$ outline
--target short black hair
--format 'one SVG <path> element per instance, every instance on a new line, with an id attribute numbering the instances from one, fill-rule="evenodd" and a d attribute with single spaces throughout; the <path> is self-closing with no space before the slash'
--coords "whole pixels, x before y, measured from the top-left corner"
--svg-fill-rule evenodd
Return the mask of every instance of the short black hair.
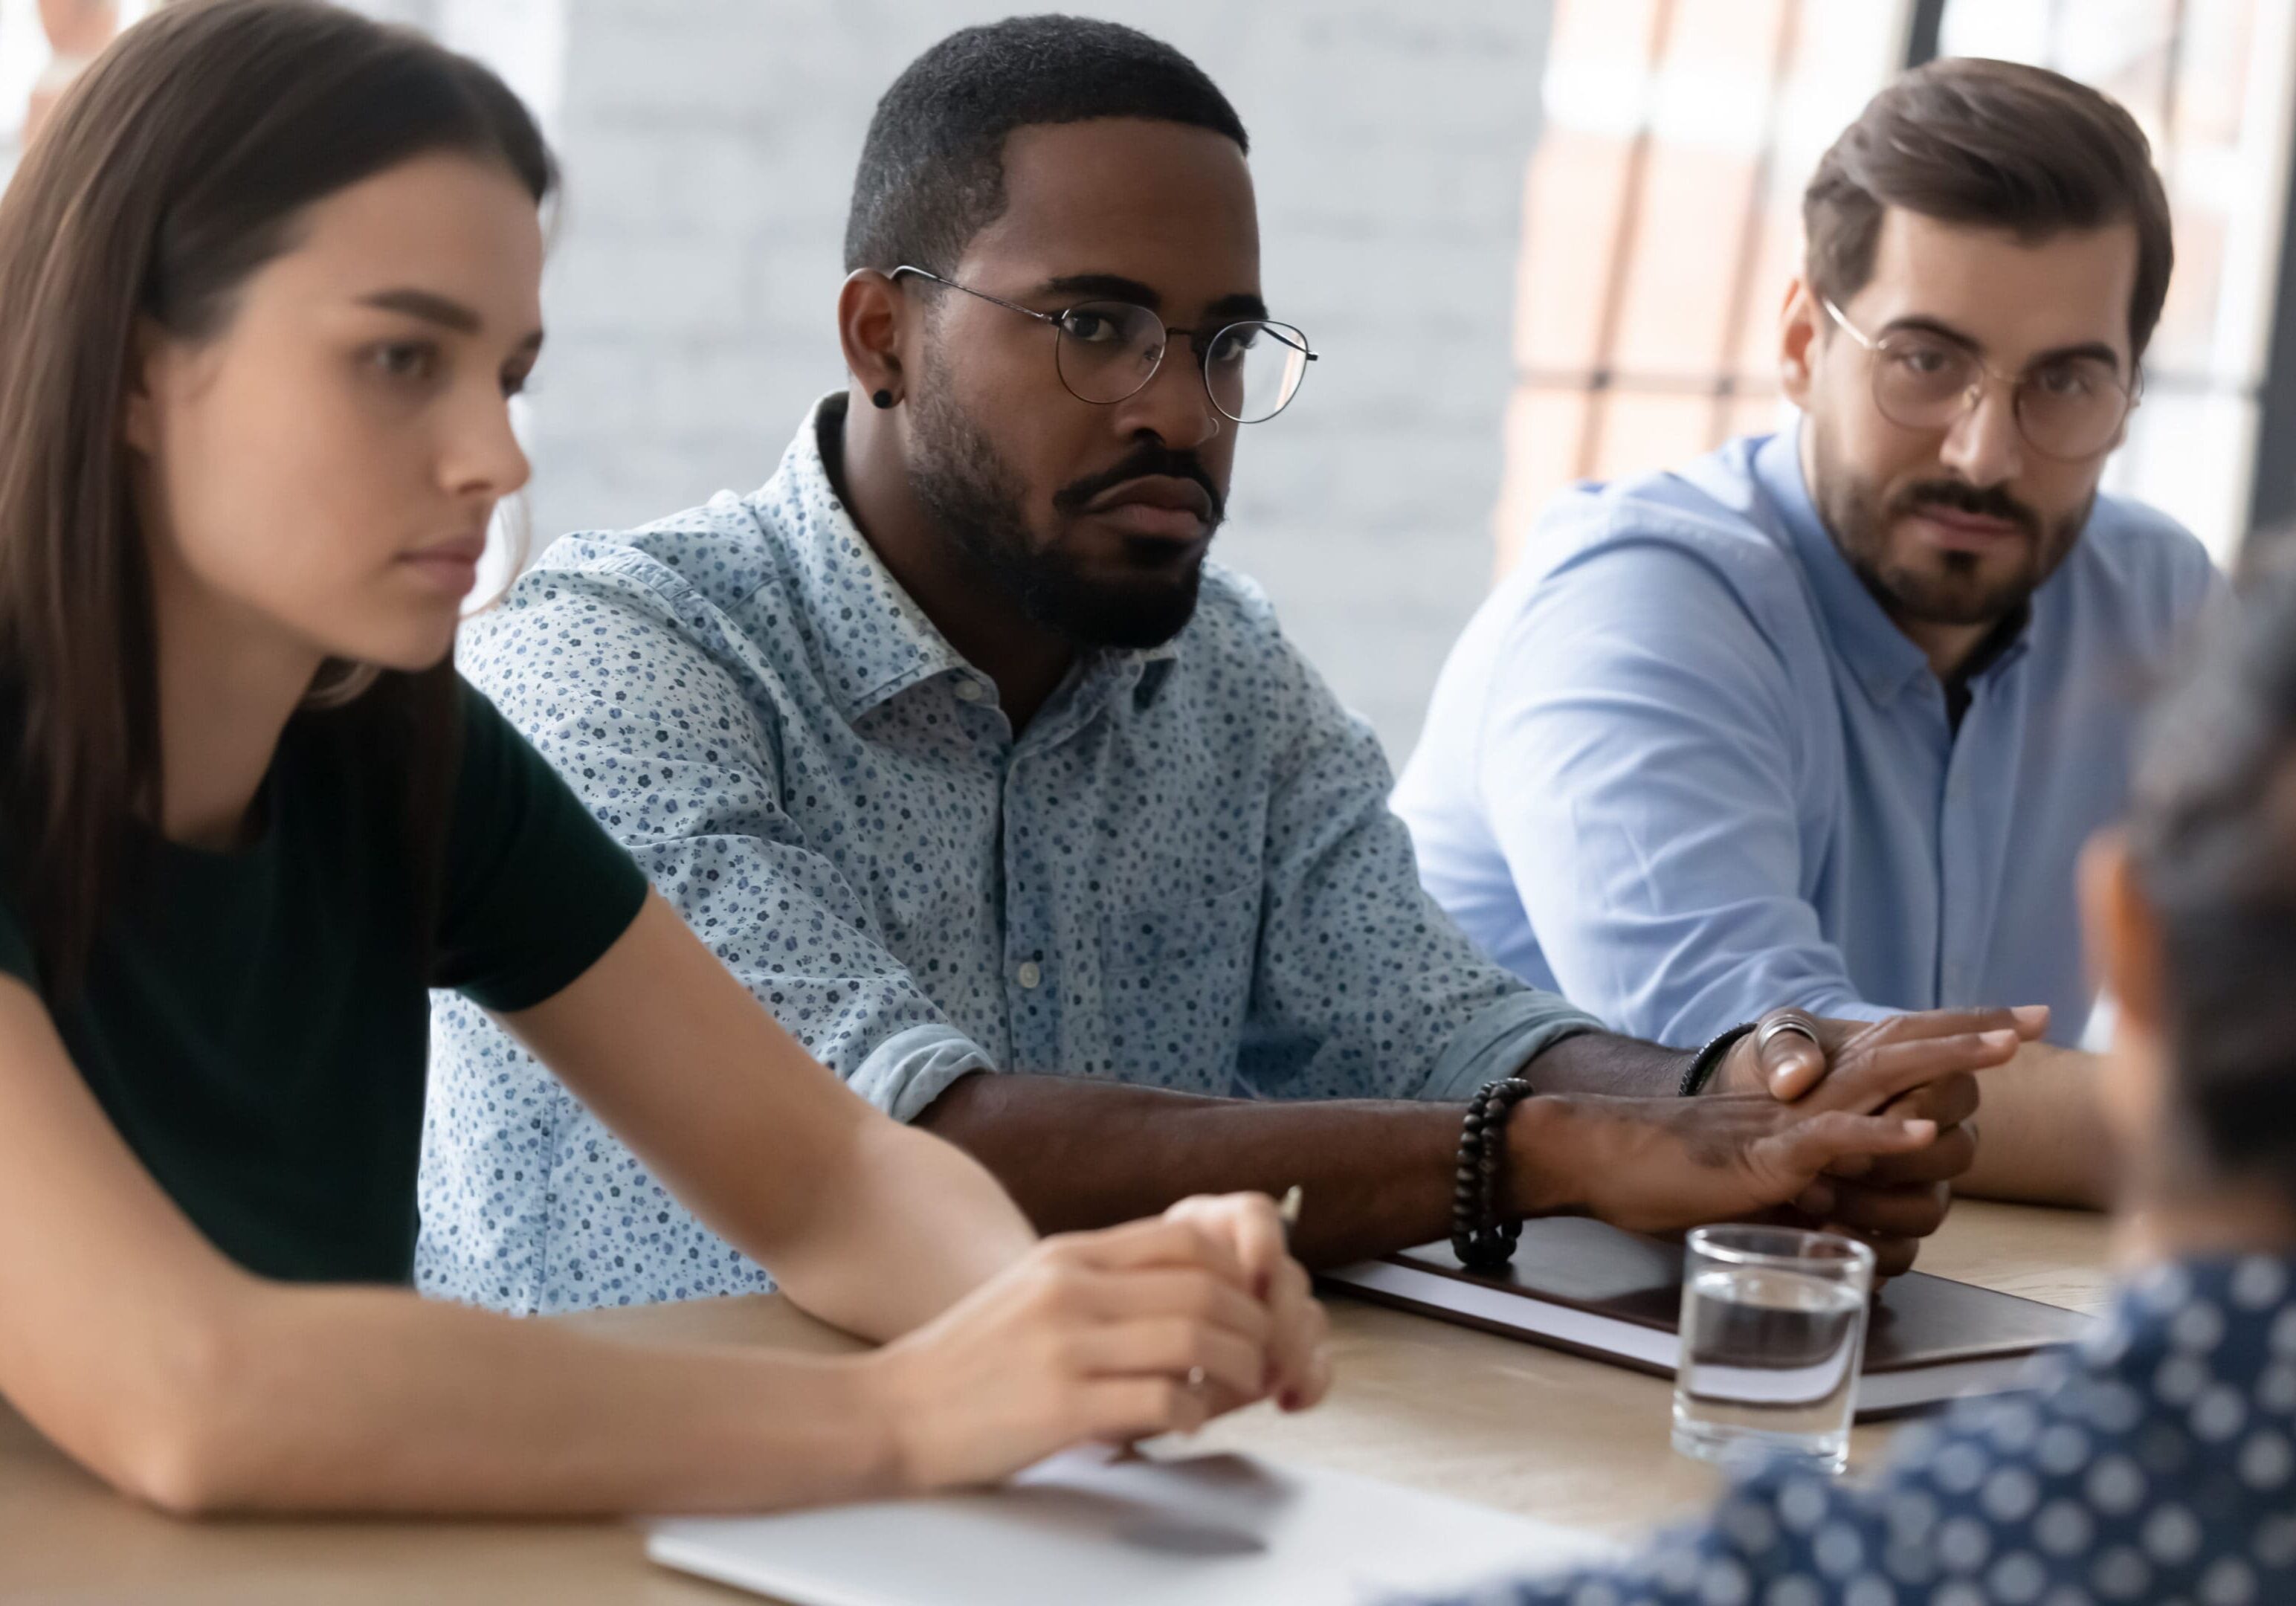
<path id="1" fill-rule="evenodd" d="M 1086 18 L 1048 13 L 964 29 L 933 45 L 906 69 L 879 101 L 865 137 L 853 191 L 845 242 L 846 270 L 914 265 L 946 273 L 1004 204 L 1003 154 L 1006 136 L 1021 127 L 1111 118 L 1140 118 L 1205 128 L 1225 135 L 1248 153 L 1247 133 L 1232 105 L 1205 73 L 1177 49 L 1128 26 Z"/>

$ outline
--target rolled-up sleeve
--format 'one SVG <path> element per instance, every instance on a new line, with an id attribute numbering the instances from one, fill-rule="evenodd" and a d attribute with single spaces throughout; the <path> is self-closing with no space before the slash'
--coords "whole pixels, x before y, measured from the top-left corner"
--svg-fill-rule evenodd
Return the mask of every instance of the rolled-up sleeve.
<path id="1" fill-rule="evenodd" d="M 881 1109 L 908 1120 L 961 1075 L 991 1067 L 988 1054 L 946 1020 L 890 949 L 831 853 L 808 840 L 780 804 L 782 778 L 767 698 L 752 701 L 710 645 L 723 643 L 708 606 L 668 571 L 634 554 L 619 564 L 531 576 L 464 648 L 463 668 L 554 765 L 702 939 L 805 1049 Z"/>
<path id="2" fill-rule="evenodd" d="M 882 1040 L 848 1079 L 855 1090 L 900 1121 L 912 1121 L 953 1082 L 973 1071 L 992 1069 L 984 1050 L 953 1027 L 937 1022 L 909 1027 Z"/>
<path id="3" fill-rule="evenodd" d="M 1266 890 L 1258 968 L 1242 1070 L 1253 1091 L 1279 1096 L 1464 1099 L 1485 1080 L 1512 1073 L 1561 1037 L 1600 1028 L 1601 1022 L 1561 997 L 1527 986 L 1486 957 L 1422 889 L 1408 832 L 1387 805 L 1393 778 L 1374 733 L 1343 709 L 1311 668 L 1286 647 L 1276 680 L 1276 716 L 1288 725 L 1288 739 L 1278 758 L 1268 805 Z"/>

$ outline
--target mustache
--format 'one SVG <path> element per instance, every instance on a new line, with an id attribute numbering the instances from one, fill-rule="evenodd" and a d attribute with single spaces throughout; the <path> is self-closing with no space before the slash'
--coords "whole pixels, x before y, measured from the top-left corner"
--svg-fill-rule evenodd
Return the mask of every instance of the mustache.
<path id="1" fill-rule="evenodd" d="M 1928 480 L 1909 486 L 1892 496 L 1886 512 L 1892 519 L 1915 512 L 1924 506 L 1937 506 L 1978 517 L 1987 517 L 2014 522 L 2029 537 L 2038 540 L 2043 533 L 2040 516 L 1999 487 L 1980 488 L 1957 480 Z"/>
<path id="2" fill-rule="evenodd" d="M 1196 452 L 1174 450 L 1155 442 L 1144 442 L 1110 470 L 1072 482 L 1054 494 L 1053 505 L 1059 512 L 1072 515 L 1082 512 L 1095 499 L 1121 484 L 1144 477 L 1160 476 L 1192 479 L 1206 492 L 1211 509 L 1210 525 L 1217 527 L 1225 517 L 1224 498 Z"/>

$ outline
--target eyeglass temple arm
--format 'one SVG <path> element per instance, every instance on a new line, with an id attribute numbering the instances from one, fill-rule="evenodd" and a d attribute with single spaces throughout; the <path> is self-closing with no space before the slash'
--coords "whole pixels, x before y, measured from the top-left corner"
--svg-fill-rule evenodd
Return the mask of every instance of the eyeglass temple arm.
<path id="1" fill-rule="evenodd" d="M 904 274 L 914 274 L 943 287 L 958 291 L 1038 321 L 1057 324 L 1060 320 L 1056 317 L 962 284 L 926 269 L 909 265 L 899 265 L 890 271 L 886 277 L 897 280 Z"/>
<path id="2" fill-rule="evenodd" d="M 1300 337 L 1295 340 L 1283 332 L 1292 326 L 1279 324 L 1267 319 L 1246 319 L 1234 324 L 1224 325 L 1209 336 L 1200 335 L 1197 332 L 1168 326 L 1168 333 L 1179 334 L 1200 345 L 1231 328 L 1248 324 L 1256 324 L 1282 343 L 1300 354 L 1303 359 L 1309 362 L 1319 360 L 1319 355 L 1308 345 L 1304 332 L 1292 331 Z"/>
<path id="3" fill-rule="evenodd" d="M 1820 297 L 1820 304 L 1838 325 L 1862 347 L 1870 351 L 1877 350 L 1880 344 L 1856 327 L 1831 298 Z"/>
<path id="4" fill-rule="evenodd" d="M 1057 324 L 1062 321 L 1058 316 L 1038 311 L 962 284 L 926 269 L 911 265 L 898 265 L 886 275 L 897 281 L 902 274 L 913 274 L 946 288 L 954 289 L 1042 322 Z M 1307 362 L 1319 361 L 1319 355 L 1307 345 L 1304 332 L 1296 343 L 1285 337 L 1278 326 L 1267 320 L 1247 320 L 1260 323 L 1279 339 L 1300 352 Z M 1193 341 L 1199 339 L 1193 331 L 1168 330 L 1167 333 L 1182 333 Z"/>

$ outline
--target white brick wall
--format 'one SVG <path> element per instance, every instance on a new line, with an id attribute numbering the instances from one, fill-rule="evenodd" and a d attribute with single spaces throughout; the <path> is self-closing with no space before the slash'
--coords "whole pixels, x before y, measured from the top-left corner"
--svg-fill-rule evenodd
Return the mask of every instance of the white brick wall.
<path id="1" fill-rule="evenodd" d="M 1271 587 L 1293 633 L 1349 702 L 1371 717 L 1398 761 L 1415 733 L 1435 670 L 1489 574 L 1524 167 L 1535 135 L 1547 0 L 1101 0 L 1092 10 L 1156 32 L 1193 55 L 1233 98 L 1254 138 L 1269 300 L 1328 353 L 1292 412 L 1247 438 L 1221 553 Z M 832 324 L 847 195 L 861 135 L 876 97 L 912 56 L 951 29 L 1013 10 L 985 0 L 518 0 L 529 12 L 554 4 L 555 129 L 570 181 L 547 293 L 552 341 L 533 402 L 537 535 L 640 521 L 765 478 L 810 398 L 844 381 Z M 494 53 L 465 16 L 504 0 L 372 0 Z M 513 59 L 503 62 L 531 86 L 538 69 Z"/>
<path id="2" fill-rule="evenodd" d="M 1535 135 L 1551 0 L 1093 0 L 1089 10 L 1155 31 L 1196 58 L 1232 97 L 1254 138 L 1268 299 L 1326 354 L 1290 414 L 1247 436 L 1220 553 L 1272 590 L 1292 632 L 1349 703 L 1371 717 L 1398 762 L 1415 734 L 1436 669 L 1490 573 L 1524 168 Z M 1017 0 L 349 0 L 368 12 L 423 27 L 493 61 L 545 119 L 569 176 L 546 291 L 552 337 L 527 422 L 537 471 L 532 502 L 537 545 L 570 529 L 627 526 L 763 480 L 810 399 L 844 381 L 832 323 L 847 198 L 860 138 L 877 95 L 915 53 L 954 28 L 1010 13 Z M 15 94 L 37 63 L 29 0 L 0 0 L 0 86 Z"/>

